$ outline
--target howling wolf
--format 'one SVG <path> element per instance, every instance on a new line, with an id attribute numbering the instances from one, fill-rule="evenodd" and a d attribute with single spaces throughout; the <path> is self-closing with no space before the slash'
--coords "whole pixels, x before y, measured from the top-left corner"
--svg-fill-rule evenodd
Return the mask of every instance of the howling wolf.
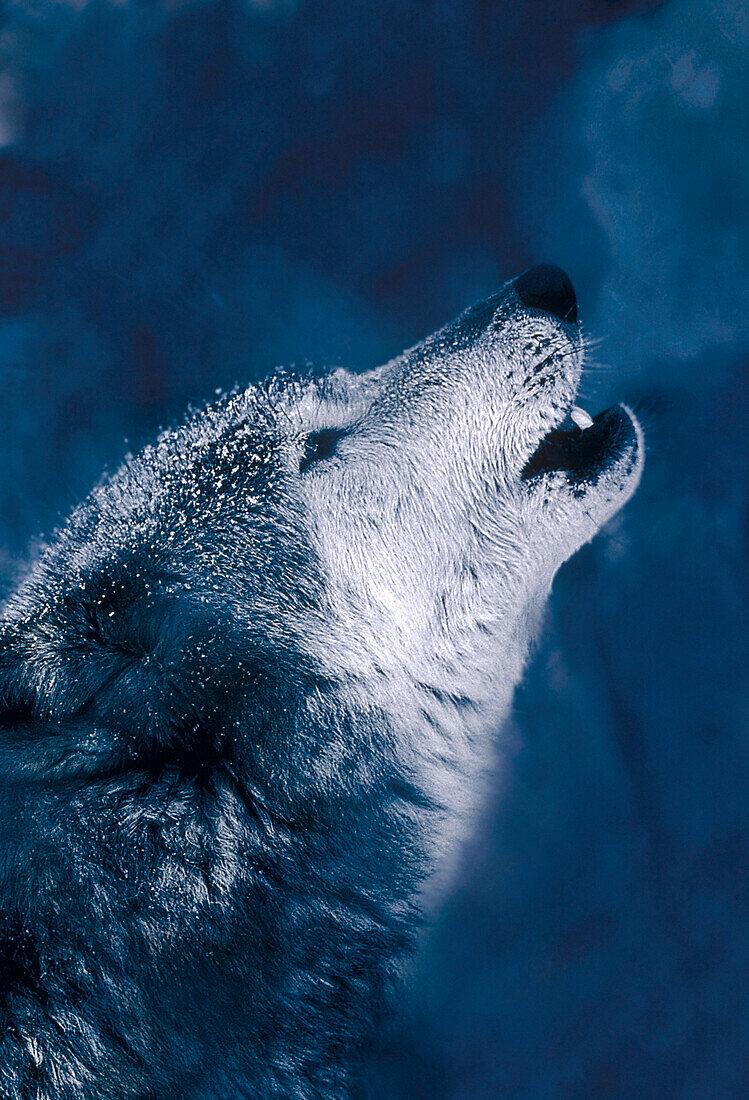
<path id="1" fill-rule="evenodd" d="M 0 1092 L 5 1100 L 314 1100 L 357 1096 L 358 1052 L 386 1018 L 428 907 L 446 884 L 477 807 L 497 731 L 509 708 L 555 572 L 633 494 L 644 462 L 641 428 L 623 405 L 592 418 L 573 404 L 584 357 L 574 290 L 559 268 L 537 266 L 394 360 L 363 375 L 340 370 L 304 380 L 281 376 L 206 406 L 102 481 L 71 517 L 7 603 L 0 624 L 0 1013 Z"/>

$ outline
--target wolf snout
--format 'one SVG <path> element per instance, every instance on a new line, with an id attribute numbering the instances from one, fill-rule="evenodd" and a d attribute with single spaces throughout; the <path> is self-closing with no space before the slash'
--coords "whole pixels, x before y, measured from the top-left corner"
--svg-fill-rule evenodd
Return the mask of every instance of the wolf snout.
<path id="1" fill-rule="evenodd" d="M 524 272 L 515 280 L 514 288 L 522 304 L 529 308 L 540 309 L 567 323 L 576 324 L 578 319 L 576 295 L 569 276 L 560 268 L 554 265 L 537 265 Z"/>

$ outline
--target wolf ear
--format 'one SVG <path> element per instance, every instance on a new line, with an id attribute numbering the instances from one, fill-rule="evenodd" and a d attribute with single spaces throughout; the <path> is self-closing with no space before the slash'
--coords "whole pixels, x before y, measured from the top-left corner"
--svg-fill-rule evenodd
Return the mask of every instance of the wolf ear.
<path id="1" fill-rule="evenodd" d="M 0 727 L 0 750 L 4 765 L 23 774 L 92 775 L 108 768 L 165 758 L 174 750 L 179 754 L 207 746 L 218 734 L 219 717 L 241 680 L 241 656 L 229 626 L 212 609 L 189 598 L 127 592 L 110 587 L 66 595 L 43 621 L 7 623 L 0 634 Z"/>
<path id="2" fill-rule="evenodd" d="M 112 768 L 157 767 L 170 763 L 201 770 L 220 753 L 239 707 L 252 713 L 279 706 L 295 676 L 275 637 L 247 615 L 240 617 L 210 593 L 194 591 L 168 577 L 149 574 L 143 566 L 136 579 L 133 568 L 108 575 L 101 573 L 65 590 L 39 615 L 24 612 L 0 625 L 0 730 L 0 752 L 5 766 L 23 775 L 95 775 Z"/>

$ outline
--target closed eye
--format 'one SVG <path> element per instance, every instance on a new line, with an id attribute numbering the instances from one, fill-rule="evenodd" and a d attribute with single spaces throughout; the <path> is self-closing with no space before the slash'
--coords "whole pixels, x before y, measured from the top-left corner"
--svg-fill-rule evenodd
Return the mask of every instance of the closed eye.
<path id="1" fill-rule="evenodd" d="M 299 469 L 302 474 L 312 463 L 331 457 L 335 452 L 337 442 L 345 433 L 344 429 L 325 429 L 311 434 L 306 438 L 304 451 L 300 459 Z"/>

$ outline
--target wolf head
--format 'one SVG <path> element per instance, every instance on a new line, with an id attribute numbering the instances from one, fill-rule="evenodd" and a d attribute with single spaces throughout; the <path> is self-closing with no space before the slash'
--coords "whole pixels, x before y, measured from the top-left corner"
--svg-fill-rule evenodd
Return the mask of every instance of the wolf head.
<path id="1" fill-rule="evenodd" d="M 611 517 L 633 492 L 640 475 L 643 453 L 641 434 L 634 416 L 624 407 L 607 411 L 593 421 L 573 405 L 583 363 L 583 346 L 572 285 L 561 270 L 544 266 L 530 271 L 387 365 L 357 377 L 341 371 L 283 404 L 298 439 L 298 489 L 310 539 L 326 576 L 330 624 L 339 623 L 345 635 L 347 659 L 365 674 L 375 665 L 414 672 L 443 663 L 469 676 L 476 668 L 492 691 L 491 663 L 501 668 L 512 658 L 513 639 L 528 639 L 527 621 L 535 617 L 558 567 Z M 580 424 L 560 428 L 572 409 Z"/>
<path id="2" fill-rule="evenodd" d="M 573 404 L 584 359 L 573 286 L 559 268 L 534 268 L 402 355 L 369 373 L 336 372 L 304 381 L 277 377 L 265 386 L 234 394 L 200 411 L 101 483 L 75 514 L 6 609 L 3 634 L 8 702 L 49 718 L 69 717 L 84 708 L 122 732 L 125 747 L 189 740 L 206 722 L 221 726 L 230 695 L 244 692 L 242 677 L 275 666 L 291 684 L 292 673 L 345 685 L 366 704 L 403 707 L 415 683 L 467 698 L 478 712 L 500 713 L 519 674 L 533 629 L 557 568 L 619 509 L 637 485 L 643 461 L 642 432 L 630 411 L 623 406 L 561 430 Z"/>

